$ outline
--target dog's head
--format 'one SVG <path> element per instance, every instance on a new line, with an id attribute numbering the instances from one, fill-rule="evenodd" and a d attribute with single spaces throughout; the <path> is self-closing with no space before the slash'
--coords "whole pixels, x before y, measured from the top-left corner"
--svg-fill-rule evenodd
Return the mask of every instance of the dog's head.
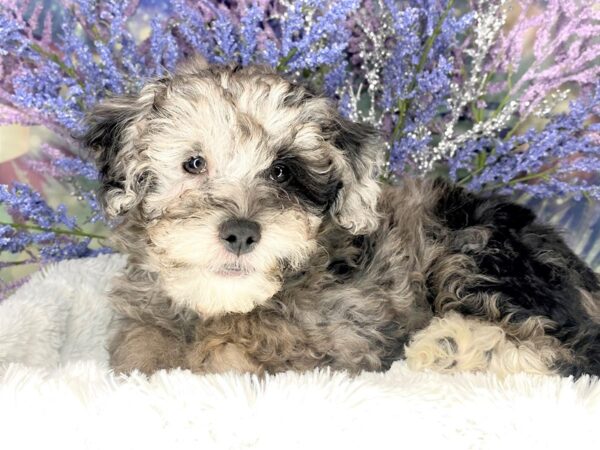
<path id="1" fill-rule="evenodd" d="M 377 137 L 371 128 L 343 119 L 330 101 L 282 78 L 270 69 L 259 67 L 208 66 L 202 60 L 194 60 L 169 76 L 148 82 L 138 95 L 112 98 L 97 106 L 89 115 L 85 145 L 93 150 L 102 180 L 100 196 L 108 216 L 122 216 L 123 227 L 128 230 L 125 245 L 144 255 L 144 265 L 159 275 L 162 286 L 174 301 L 204 314 L 248 311 L 267 300 L 280 289 L 284 271 L 300 268 L 317 248 L 318 234 L 324 222 L 333 221 L 356 235 L 373 230 L 377 223 L 376 204 L 379 190 L 375 179 L 377 147 Z"/>

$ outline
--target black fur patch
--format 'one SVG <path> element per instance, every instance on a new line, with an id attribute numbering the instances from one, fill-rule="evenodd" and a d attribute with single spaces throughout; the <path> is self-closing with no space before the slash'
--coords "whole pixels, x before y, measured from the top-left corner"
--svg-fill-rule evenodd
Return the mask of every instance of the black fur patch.
<path id="1" fill-rule="evenodd" d="M 375 250 L 375 243 L 373 239 L 365 235 L 358 235 L 353 238 L 346 250 L 352 249 L 343 258 L 332 253 L 332 257 L 326 269 L 333 274 L 339 282 L 344 282 L 361 275 L 372 260 Z M 388 266 L 385 271 L 381 276 L 382 280 L 390 275 Z"/>
<path id="2" fill-rule="evenodd" d="M 496 197 L 488 198 L 478 197 L 459 188 L 438 181 L 437 187 L 442 189 L 442 194 L 434 210 L 434 214 L 453 233 L 476 226 L 486 228 L 492 232 L 486 246 L 479 251 L 469 252 L 481 274 L 494 280 L 490 282 L 479 281 L 476 285 L 465 285 L 465 293 L 485 292 L 489 294 L 500 293 L 499 307 L 502 316 L 511 315 L 511 321 L 519 323 L 532 316 L 547 317 L 557 324 L 556 329 L 546 331 L 570 347 L 577 346 L 584 350 L 585 360 L 561 369 L 566 373 L 600 373 L 600 326 L 594 323 L 582 307 L 578 287 L 594 293 L 600 289 L 597 277 L 568 247 L 560 236 L 550 227 L 536 223 L 534 213 L 526 208 Z M 465 315 L 485 315 L 478 304 L 462 303 L 458 310 Z M 462 253 L 461 248 L 451 248 L 453 252 Z M 432 297 L 436 297 L 436 292 L 431 292 Z"/>
<path id="3" fill-rule="evenodd" d="M 308 165 L 297 157 L 293 156 L 289 156 L 276 160 L 273 164 L 285 164 L 290 171 L 292 177 L 285 183 L 277 185 L 287 193 L 298 199 L 310 209 L 315 209 L 323 213 L 327 211 L 336 199 L 338 191 L 342 188 L 342 183 L 329 171 L 323 174 L 312 171 Z M 270 169 L 266 171 L 267 177 Z"/>
<path id="4" fill-rule="evenodd" d="M 439 178 L 434 185 L 441 190 L 442 194 L 437 203 L 434 212 L 437 217 L 442 220 L 444 224 L 452 230 L 458 230 L 478 225 L 487 225 L 518 230 L 531 223 L 535 220 L 535 214 L 527 208 L 510 202 L 500 198 L 487 199 L 479 197 L 461 188 L 449 185 Z"/>
<path id="5" fill-rule="evenodd" d="M 353 270 L 352 268 L 345 259 L 340 259 L 331 261 L 327 267 L 327 271 L 331 272 L 335 277 L 341 281 L 350 278 L 351 273 Z"/>

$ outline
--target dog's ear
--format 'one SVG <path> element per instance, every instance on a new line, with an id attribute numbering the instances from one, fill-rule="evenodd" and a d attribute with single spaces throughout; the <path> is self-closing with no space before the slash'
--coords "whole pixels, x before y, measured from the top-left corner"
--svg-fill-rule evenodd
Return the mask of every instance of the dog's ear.
<path id="1" fill-rule="evenodd" d="M 92 151 L 100 176 L 101 185 L 99 196 L 104 209 L 109 219 L 124 214 L 139 203 L 150 182 L 149 166 L 141 157 L 139 139 L 146 126 L 147 119 L 152 110 L 158 108 L 161 100 L 165 94 L 167 79 L 163 78 L 147 83 L 138 95 L 128 95 L 106 99 L 91 110 L 86 117 L 87 129 L 82 138 L 83 145 Z"/>
<path id="2" fill-rule="evenodd" d="M 374 231 L 377 227 L 379 220 L 379 216 L 377 212 L 377 203 L 380 192 L 380 188 L 377 179 L 382 153 L 379 136 L 375 129 L 368 125 L 353 122 L 339 116 L 335 121 L 332 141 L 335 146 L 342 151 L 344 159 L 344 167 L 342 171 L 342 185 L 338 197 L 331 210 L 334 218 L 339 225 L 347 229 L 354 234 L 364 234 Z"/>

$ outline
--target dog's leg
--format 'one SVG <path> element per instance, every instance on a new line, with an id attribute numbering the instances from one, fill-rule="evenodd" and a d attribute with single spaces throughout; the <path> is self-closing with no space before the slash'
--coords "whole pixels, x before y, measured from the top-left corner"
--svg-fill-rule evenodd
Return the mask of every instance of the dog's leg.
<path id="1" fill-rule="evenodd" d="M 154 326 L 134 322 L 124 327 L 112 342 L 109 350 L 110 356 L 110 365 L 116 372 L 127 373 L 137 370 L 148 375 L 162 369 L 168 369 L 180 367 L 184 368 L 184 343 L 170 332 Z"/>
<path id="2" fill-rule="evenodd" d="M 503 376 L 513 373 L 524 372 L 539 374 L 549 374 L 554 372 L 550 369 L 557 356 L 557 348 L 547 336 L 540 335 L 538 340 L 534 338 L 524 341 L 520 341 L 512 337 L 499 325 L 473 318 L 467 318 L 455 312 L 450 312 L 440 318 L 434 318 L 428 327 L 416 333 L 406 349 L 405 355 L 410 368 L 417 370 L 428 369 L 441 372 L 487 371 Z"/>

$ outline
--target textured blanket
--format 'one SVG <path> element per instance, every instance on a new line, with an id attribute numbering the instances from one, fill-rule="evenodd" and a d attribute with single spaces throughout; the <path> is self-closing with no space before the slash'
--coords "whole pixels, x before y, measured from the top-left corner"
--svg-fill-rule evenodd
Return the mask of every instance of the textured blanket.
<path id="1" fill-rule="evenodd" d="M 199 376 L 182 370 L 160 372 L 149 378 L 137 374 L 129 377 L 114 376 L 108 368 L 105 344 L 114 329 L 114 317 L 106 302 L 106 290 L 110 279 L 123 265 L 121 256 L 105 256 L 93 259 L 63 262 L 42 272 L 11 297 L 0 303 L 0 447 L 8 449 L 111 449 L 116 448 L 239 449 L 252 448 L 285 449 L 452 448 L 597 448 L 600 423 L 600 382 L 587 377 L 577 380 L 520 374 L 503 380 L 484 374 L 445 375 L 413 372 L 397 362 L 386 374 L 365 373 L 356 377 L 324 370 L 303 374 L 287 373 L 260 380 L 246 375 Z"/>

